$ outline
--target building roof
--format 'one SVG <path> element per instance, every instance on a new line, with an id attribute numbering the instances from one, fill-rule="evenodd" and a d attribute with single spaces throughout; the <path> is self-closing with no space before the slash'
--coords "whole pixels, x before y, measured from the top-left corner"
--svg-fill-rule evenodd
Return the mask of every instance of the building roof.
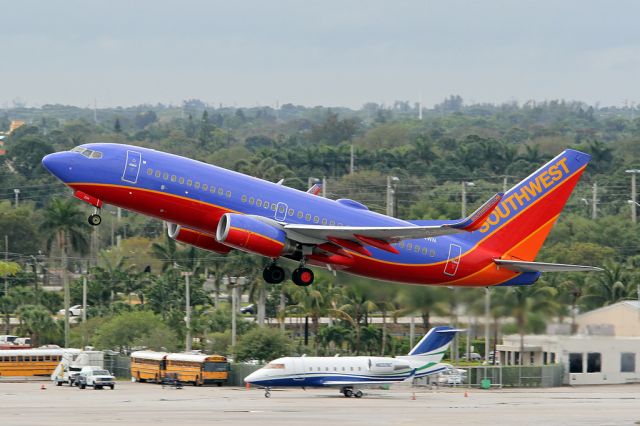
<path id="1" fill-rule="evenodd" d="M 636 300 L 627 300 L 625 301 L 621 301 L 611 305 L 606 306 L 589 311 L 581 313 L 578 317 L 582 317 L 588 315 L 598 312 L 603 312 L 609 310 L 613 310 L 622 307 L 626 307 L 631 308 L 636 310 L 640 310 L 640 301 Z"/>

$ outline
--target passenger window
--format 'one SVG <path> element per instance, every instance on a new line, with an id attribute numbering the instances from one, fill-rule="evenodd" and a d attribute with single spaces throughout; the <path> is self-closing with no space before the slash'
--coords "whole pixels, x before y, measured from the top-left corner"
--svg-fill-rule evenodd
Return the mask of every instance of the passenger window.
<path id="1" fill-rule="evenodd" d="M 224 192 L 223 188 L 219 187 L 221 188 L 218 188 L 218 195 L 222 196 Z"/>
<path id="2" fill-rule="evenodd" d="M 153 169 L 149 168 L 147 170 L 147 175 L 152 175 L 153 173 Z"/>
<path id="3" fill-rule="evenodd" d="M 345 371 L 345 367 L 343 365 L 342 370 L 343 371 Z"/>
<path id="4" fill-rule="evenodd" d="M 247 200 L 247 196 L 246 195 L 242 195 L 241 200 L 244 204 Z"/>
<path id="5" fill-rule="evenodd" d="M 335 225 L 335 221 L 333 220 L 331 220 L 330 223 L 331 226 L 334 226 Z"/>
<path id="6" fill-rule="evenodd" d="M 311 219 L 311 215 L 312 214 L 308 213 L 305 215 L 305 219 L 308 221 L 312 220 Z"/>
<path id="7" fill-rule="evenodd" d="M 436 254 L 434 249 L 430 250 L 430 256 L 432 257 L 436 256 L 434 255 Z"/>
<path id="8" fill-rule="evenodd" d="M 250 205 L 254 205 L 255 201 L 254 197 L 250 197 L 249 199 L 249 203 Z"/>
<path id="9" fill-rule="evenodd" d="M 164 180 L 168 180 L 169 179 L 169 175 L 168 172 L 164 172 L 163 174 L 163 178 Z"/>
<path id="10" fill-rule="evenodd" d="M 314 223 L 317 223 L 315 224 L 319 223 L 319 219 L 320 220 L 318 216 L 314 216 Z"/>
<path id="11" fill-rule="evenodd" d="M 288 216 L 293 216 L 294 214 L 294 210 L 292 209 L 288 209 Z"/>
<path id="12" fill-rule="evenodd" d="M 263 206 L 262 205 L 262 201 L 261 199 L 257 199 L 256 204 L 259 207 Z"/>
<path id="13" fill-rule="evenodd" d="M 322 220 L 322 224 L 324 225 L 328 225 L 326 224 L 328 223 L 326 218 L 323 218 Z"/>
<path id="14" fill-rule="evenodd" d="M 407 249 L 410 250 L 412 249 L 413 245 L 412 243 L 407 243 L 406 246 Z"/>
<path id="15" fill-rule="evenodd" d="M 193 181 L 190 179 L 188 179 L 187 182 L 187 186 L 191 187 L 193 185 Z"/>
<path id="16" fill-rule="evenodd" d="M 274 203 L 272 203 L 271 206 L 271 210 L 275 212 L 277 208 L 276 204 Z"/>
<path id="17" fill-rule="evenodd" d="M 210 192 L 212 193 L 215 193 L 216 191 L 216 187 L 212 185 L 210 188 Z"/>
<path id="18" fill-rule="evenodd" d="M 231 198 L 231 191 L 227 191 L 226 193 L 226 197 L 229 198 Z"/>
<path id="19" fill-rule="evenodd" d="M 354 371 L 354 367 L 350 367 L 350 370 L 353 371 Z"/>
<path id="20" fill-rule="evenodd" d="M 278 210 L 281 214 L 282 213 L 285 211 L 285 207 L 282 205 L 281 204 L 278 208 Z"/>
<path id="21" fill-rule="evenodd" d="M 179 180 L 179 184 L 183 184 L 185 183 L 185 179 L 184 177 L 180 177 Z"/>
<path id="22" fill-rule="evenodd" d="M 422 254 L 425 255 L 427 255 L 428 250 L 427 248 L 423 248 L 422 250 Z"/>
<path id="23" fill-rule="evenodd" d="M 161 176 L 161 172 L 158 170 L 156 170 L 155 175 L 155 177 L 159 178 Z"/>
<path id="24" fill-rule="evenodd" d="M 420 246 L 416 245 L 414 249 L 415 252 L 418 253 L 420 252 Z"/>
<path id="25" fill-rule="evenodd" d="M 201 186 L 199 181 L 196 181 L 194 186 L 196 190 L 197 189 L 200 189 L 200 185 Z"/>
<path id="26" fill-rule="evenodd" d="M 208 189 L 208 184 L 204 184 L 203 183 L 202 188 L 203 191 L 207 191 Z"/>
<path id="27" fill-rule="evenodd" d="M 403 248 L 405 245 L 404 241 L 401 241 L 399 244 L 399 246 Z"/>
<path id="28" fill-rule="evenodd" d="M 269 209 L 269 202 L 265 201 L 264 203 L 264 207 L 265 209 Z"/>
<path id="29" fill-rule="evenodd" d="M 177 181 L 177 177 L 176 175 L 172 175 L 171 178 L 171 182 L 175 182 Z"/>
<path id="30" fill-rule="evenodd" d="M 297 216 L 297 217 L 301 219 L 301 217 L 302 219 L 304 215 L 302 211 L 298 211 Z"/>

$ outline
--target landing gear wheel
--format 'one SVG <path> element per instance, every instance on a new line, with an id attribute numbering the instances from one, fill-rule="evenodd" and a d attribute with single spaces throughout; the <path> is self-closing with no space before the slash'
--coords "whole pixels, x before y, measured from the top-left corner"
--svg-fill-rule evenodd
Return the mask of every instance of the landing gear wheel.
<path id="1" fill-rule="evenodd" d="M 358 390 L 354 393 L 354 396 L 357 398 L 362 398 L 363 394 L 362 391 Z"/>
<path id="2" fill-rule="evenodd" d="M 292 280 L 296 285 L 305 287 L 311 285 L 314 280 L 314 276 L 313 271 L 309 269 L 304 267 L 299 267 L 292 272 Z"/>
<path id="3" fill-rule="evenodd" d="M 88 223 L 93 226 L 97 226 L 101 224 L 101 217 L 99 214 L 93 213 L 95 214 L 91 214 L 88 218 Z"/>
<path id="4" fill-rule="evenodd" d="M 345 389 L 344 394 L 345 397 L 349 398 L 353 396 L 353 391 L 350 389 Z"/>
<path id="5" fill-rule="evenodd" d="M 265 392 L 265 398 L 270 398 L 271 394 L 270 390 L 268 389 L 266 389 Z"/>
<path id="6" fill-rule="evenodd" d="M 270 284 L 277 284 L 283 282 L 285 278 L 285 272 L 283 268 L 274 264 L 267 267 L 263 270 L 263 277 L 266 282 Z"/>

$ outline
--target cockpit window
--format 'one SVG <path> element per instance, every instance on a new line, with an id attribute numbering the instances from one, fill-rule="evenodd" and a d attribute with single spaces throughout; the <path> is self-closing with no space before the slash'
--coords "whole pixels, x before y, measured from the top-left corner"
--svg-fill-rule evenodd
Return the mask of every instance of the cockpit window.
<path id="1" fill-rule="evenodd" d="M 73 152 L 77 152 L 88 158 L 93 159 L 98 159 L 102 158 L 102 153 L 98 151 L 93 150 L 79 146 L 77 146 L 70 151 Z"/>
<path id="2" fill-rule="evenodd" d="M 284 369 L 285 367 L 285 365 L 281 363 L 270 363 L 263 367 L 265 369 Z"/>

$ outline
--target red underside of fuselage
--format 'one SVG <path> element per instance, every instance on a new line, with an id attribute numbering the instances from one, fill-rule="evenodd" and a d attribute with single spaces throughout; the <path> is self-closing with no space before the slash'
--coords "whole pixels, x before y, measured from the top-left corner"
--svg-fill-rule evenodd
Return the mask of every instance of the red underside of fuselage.
<path id="1" fill-rule="evenodd" d="M 490 234 L 478 245 L 461 256 L 460 262 L 454 276 L 444 274 L 446 261 L 428 264 L 404 264 L 399 256 L 398 262 L 383 261 L 349 250 L 354 260 L 353 265 L 337 267 L 351 273 L 377 279 L 415 284 L 455 285 L 460 286 L 487 286 L 499 284 L 514 278 L 518 273 L 504 269 L 498 269 L 493 262 L 494 258 L 504 257 L 517 248 L 519 259 L 532 260 L 541 243 L 540 238 L 531 238 L 537 233 L 546 235 L 559 214 L 582 172 L 576 173 L 557 187 L 540 197 L 537 201 L 501 227 L 501 231 Z M 74 190 L 80 190 L 105 202 L 133 211 L 214 235 L 221 216 L 230 211 L 221 207 L 161 192 L 116 185 L 82 184 L 70 184 Z M 523 253 L 531 252 L 531 259 L 523 259 Z M 310 261 L 313 265 L 319 262 Z"/>

